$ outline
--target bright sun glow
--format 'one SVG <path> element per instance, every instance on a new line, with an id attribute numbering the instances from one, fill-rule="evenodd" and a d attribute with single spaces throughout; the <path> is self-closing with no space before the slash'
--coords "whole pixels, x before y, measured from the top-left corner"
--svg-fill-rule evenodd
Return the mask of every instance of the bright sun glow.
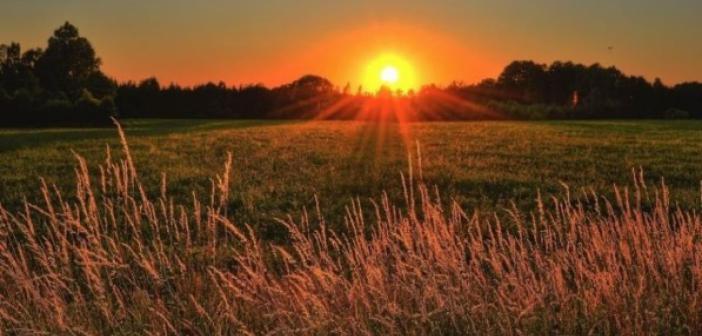
<path id="1" fill-rule="evenodd" d="M 391 85 L 397 82 L 399 77 L 398 72 L 396 68 L 392 66 L 387 66 L 382 70 L 380 75 L 382 81 L 387 83 Z"/>
<path id="2" fill-rule="evenodd" d="M 393 53 L 386 53 L 374 58 L 367 63 L 364 72 L 362 85 L 365 91 L 373 93 L 378 91 L 382 86 L 389 87 L 392 91 L 399 90 L 405 92 L 418 89 L 418 85 L 419 81 L 415 70 L 411 63 L 405 58 Z"/>

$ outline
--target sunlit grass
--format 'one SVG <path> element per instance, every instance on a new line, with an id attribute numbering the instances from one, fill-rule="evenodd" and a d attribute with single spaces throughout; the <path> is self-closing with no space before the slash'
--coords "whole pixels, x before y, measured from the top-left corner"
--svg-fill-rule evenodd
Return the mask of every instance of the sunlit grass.
<path id="1" fill-rule="evenodd" d="M 490 122 L 412 123 L 404 126 L 411 131 L 413 141 L 405 142 L 396 123 L 387 123 L 382 127 L 375 123 L 328 121 L 296 123 L 245 121 L 138 120 L 126 122 L 125 128 L 129 137 L 135 162 L 144 174 L 143 182 L 151 186 L 160 183 L 161 172 L 166 173 L 172 194 L 180 201 L 189 202 L 192 189 L 200 195 L 208 194 L 208 180 L 230 151 L 233 156 L 232 194 L 228 207 L 229 213 L 263 231 L 271 230 L 266 238 L 274 238 L 279 230 L 271 218 L 297 212 L 304 206 L 313 207 L 315 194 L 328 219 L 341 220 L 349 198 L 358 196 L 364 202 L 386 191 L 393 196 L 403 192 L 397 183 L 400 171 L 407 169 L 407 151 L 414 153 L 417 140 L 425 157 L 424 177 L 429 185 L 436 185 L 442 193 L 453 196 L 463 207 L 491 211 L 508 207 L 513 199 L 522 207 L 534 206 L 533 196 L 538 190 L 547 195 L 560 190 L 560 182 L 565 182 L 575 189 L 590 187 L 602 191 L 610 190 L 613 183 L 624 184 L 629 182 L 632 168 L 644 168 L 649 183 L 657 183 L 662 176 L 674 189 L 676 201 L 696 205 L 699 180 L 702 174 L 702 123 L 697 121 L 537 122 Z M 73 163 L 65 157 L 72 150 L 85 157 L 91 166 L 103 161 L 105 145 L 118 143 L 112 128 L 85 131 L 73 129 L 24 131 L 0 131 L 0 203 L 9 208 L 19 207 L 24 196 L 33 201 L 41 196 L 37 190 L 39 175 L 67 191 L 73 190 Z"/>
<path id="2" fill-rule="evenodd" d="M 38 190 L 43 198 L 17 209 L 0 208 L 0 328 L 11 334 L 322 334 L 699 334 L 702 330 L 702 300 L 701 218 L 695 209 L 678 208 L 664 183 L 647 183 L 641 170 L 633 170 L 627 186 L 615 187 L 609 199 L 592 190 L 578 190 L 563 184 L 554 198 L 532 193 L 535 203 L 523 211 L 511 206 L 503 217 L 480 216 L 426 182 L 427 168 L 436 164 L 423 153 L 424 161 L 412 160 L 394 180 L 400 191 L 376 196 L 373 201 L 347 200 L 343 220 L 331 221 L 320 207 L 313 206 L 299 215 L 275 220 L 284 243 L 264 241 L 257 229 L 239 220 L 230 210 L 231 198 L 236 197 L 236 163 L 226 151 L 205 192 L 180 205 L 168 189 L 168 179 L 159 175 L 160 183 L 144 184 L 151 176 L 141 168 L 122 136 L 122 151 L 109 151 L 99 166 L 91 168 L 80 155 L 76 160 L 73 196 L 68 198 L 45 183 Z"/>

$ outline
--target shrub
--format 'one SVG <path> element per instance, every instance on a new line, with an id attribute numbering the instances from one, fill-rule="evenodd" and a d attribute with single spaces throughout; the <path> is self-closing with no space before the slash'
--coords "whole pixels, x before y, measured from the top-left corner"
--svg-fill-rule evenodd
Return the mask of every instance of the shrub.
<path id="1" fill-rule="evenodd" d="M 117 116 L 117 110 L 115 102 L 113 97 L 109 96 L 106 96 L 100 100 L 100 107 L 99 105 L 100 114 L 105 115 L 110 117 L 114 117 Z"/>
<path id="2" fill-rule="evenodd" d="M 69 100 L 65 99 L 51 99 L 44 103 L 37 113 L 36 120 L 38 123 L 39 121 L 43 124 L 46 124 L 59 122 L 68 119 L 70 115 L 74 112 L 74 106 Z"/>
<path id="3" fill-rule="evenodd" d="M 521 120 L 535 120 L 558 119 L 565 119 L 572 116 L 572 108 L 566 106 L 539 104 L 526 104 L 513 101 L 492 101 L 487 105 L 492 109 L 501 112 L 506 118 Z"/>
<path id="4" fill-rule="evenodd" d="M 673 108 L 671 108 L 666 110 L 664 114 L 664 118 L 669 119 L 685 119 L 690 118 L 690 113 L 687 111 L 679 109 Z"/>
<path id="5" fill-rule="evenodd" d="M 109 118 L 114 116 L 115 112 L 114 100 L 110 97 L 106 97 L 101 100 L 97 99 L 87 90 L 83 90 L 82 94 L 75 104 L 75 110 L 68 120 L 73 123 L 78 124 L 105 124 L 109 123 Z"/>

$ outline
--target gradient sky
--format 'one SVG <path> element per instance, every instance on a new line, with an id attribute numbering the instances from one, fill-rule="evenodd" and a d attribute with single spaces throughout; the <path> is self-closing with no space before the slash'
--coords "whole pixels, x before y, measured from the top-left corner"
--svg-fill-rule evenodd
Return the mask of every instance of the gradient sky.
<path id="1" fill-rule="evenodd" d="M 313 73 L 327 77 L 340 86 L 350 81 L 354 86 L 363 81 L 365 67 L 378 55 L 389 52 L 399 55 L 412 64 L 420 82 L 443 84 L 456 80 L 470 83 L 498 75 L 504 65 L 514 59 L 531 59 L 541 62 L 564 60 L 615 65 L 627 73 L 645 75 L 649 80 L 659 76 L 667 84 L 702 79 L 702 20 L 702 0 L 608 0 L 569 1 L 563 0 L 497 1 L 363 1 L 293 0 L 243 1 L 129 0 L 109 1 L 1 0 L 0 42 L 19 41 L 23 47 L 44 47 L 51 32 L 66 20 L 78 26 L 82 35 L 90 39 L 103 61 L 103 71 L 120 80 L 138 80 L 154 75 L 164 83 L 175 82 L 185 85 L 222 80 L 229 84 L 256 83 L 275 85 L 291 81 L 304 74 Z"/>

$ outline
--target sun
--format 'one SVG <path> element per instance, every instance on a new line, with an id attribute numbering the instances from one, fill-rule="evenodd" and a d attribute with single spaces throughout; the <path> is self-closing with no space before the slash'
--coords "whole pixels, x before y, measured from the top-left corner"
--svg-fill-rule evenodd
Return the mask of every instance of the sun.
<path id="1" fill-rule="evenodd" d="M 366 62 L 361 81 L 364 91 L 372 93 L 376 92 L 382 87 L 386 87 L 394 91 L 401 91 L 406 93 L 411 90 L 417 90 L 419 81 L 415 67 L 409 62 L 408 58 L 401 56 L 397 53 L 388 53 L 390 52 L 377 55 Z"/>
<path id="2" fill-rule="evenodd" d="M 398 81 L 399 77 L 399 75 L 397 69 L 393 66 L 387 66 L 381 71 L 380 76 L 381 80 L 386 83 L 390 85 L 394 84 Z"/>

